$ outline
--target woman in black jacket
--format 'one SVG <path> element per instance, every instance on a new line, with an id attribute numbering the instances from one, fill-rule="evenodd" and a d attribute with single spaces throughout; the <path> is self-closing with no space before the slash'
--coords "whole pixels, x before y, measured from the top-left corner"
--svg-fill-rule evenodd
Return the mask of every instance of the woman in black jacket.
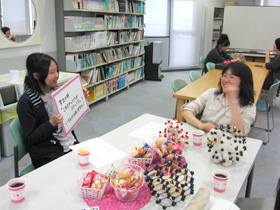
<path id="1" fill-rule="evenodd" d="M 72 132 L 67 136 L 65 136 L 61 125 L 63 121 L 63 116 L 57 113 L 54 104 L 51 94 L 57 89 L 57 84 L 59 73 L 58 67 L 56 61 L 51 57 L 45 54 L 39 53 L 34 53 L 29 55 L 26 61 L 27 74 L 24 83 L 25 92 L 18 101 L 17 111 L 20 122 L 25 138 L 27 149 L 31 157 L 34 167 L 37 168 L 57 158 L 70 151 L 69 145 L 70 146 L 78 142 Z M 85 88 L 84 92 L 87 97 L 86 90 Z"/>

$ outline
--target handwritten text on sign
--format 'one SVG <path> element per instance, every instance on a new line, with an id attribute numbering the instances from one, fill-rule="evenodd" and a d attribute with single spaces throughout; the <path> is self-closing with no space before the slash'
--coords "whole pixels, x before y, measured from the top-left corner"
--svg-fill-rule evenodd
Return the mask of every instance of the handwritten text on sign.
<path id="1" fill-rule="evenodd" d="M 53 93 L 52 96 L 58 113 L 62 114 L 63 118 L 64 118 L 63 123 L 63 127 L 65 135 L 67 136 L 74 128 L 82 118 L 89 110 L 89 107 L 86 99 L 83 93 L 83 90 L 81 80 L 79 74 L 65 84 L 58 90 Z"/>

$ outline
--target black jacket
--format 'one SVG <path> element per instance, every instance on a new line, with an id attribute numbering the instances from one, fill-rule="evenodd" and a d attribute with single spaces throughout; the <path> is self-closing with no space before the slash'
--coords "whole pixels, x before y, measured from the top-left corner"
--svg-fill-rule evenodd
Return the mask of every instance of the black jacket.
<path id="1" fill-rule="evenodd" d="M 232 57 L 230 55 L 225 52 L 219 52 L 218 46 L 216 44 L 216 47 L 211 50 L 208 54 L 205 60 L 204 67 L 204 72 L 207 73 L 206 64 L 209 62 L 216 63 L 214 64 L 223 63 L 224 61 L 228 61 L 232 60 Z"/>
<path id="2" fill-rule="evenodd" d="M 53 135 L 57 128 L 52 126 L 49 121 L 50 120 L 47 112 L 45 108 L 44 103 L 40 96 L 38 92 L 28 88 L 18 101 L 17 110 L 18 115 L 20 122 L 25 138 L 27 149 L 30 154 L 33 163 L 40 160 L 45 158 L 49 158 L 54 159 L 63 155 L 63 148 L 60 143 Z"/>

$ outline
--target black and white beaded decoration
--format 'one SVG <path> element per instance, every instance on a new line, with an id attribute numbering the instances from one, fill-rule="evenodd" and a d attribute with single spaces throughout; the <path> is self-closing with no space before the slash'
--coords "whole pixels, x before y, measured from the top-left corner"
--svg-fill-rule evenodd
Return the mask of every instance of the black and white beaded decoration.
<path id="1" fill-rule="evenodd" d="M 183 157 L 179 156 L 180 157 L 174 157 L 173 160 L 169 160 L 165 159 L 164 163 L 160 165 L 157 164 L 159 160 L 154 158 L 151 165 L 144 174 L 146 182 L 148 182 L 148 186 L 156 200 L 156 204 L 161 205 L 162 209 L 166 209 L 172 206 L 176 206 L 178 202 L 185 200 L 188 195 L 194 194 L 194 177 L 193 179 L 194 172 L 188 169 L 188 164 L 181 161 Z M 166 159 L 166 154 L 162 157 Z"/>
<path id="2" fill-rule="evenodd" d="M 210 130 L 210 131 L 207 135 L 207 145 L 209 149 L 208 151 L 213 153 L 212 158 L 214 163 L 220 163 L 220 162 L 225 166 L 230 166 L 235 161 L 239 161 L 240 157 L 243 156 L 244 151 L 247 149 L 246 144 L 246 136 L 244 136 L 240 130 L 233 126 L 229 125 L 220 125 L 215 128 Z"/>

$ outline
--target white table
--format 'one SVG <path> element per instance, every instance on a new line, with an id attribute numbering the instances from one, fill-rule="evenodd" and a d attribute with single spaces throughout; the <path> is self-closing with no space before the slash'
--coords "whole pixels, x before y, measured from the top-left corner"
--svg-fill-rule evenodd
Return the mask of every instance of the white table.
<path id="1" fill-rule="evenodd" d="M 10 73 L 8 73 L 0 75 L 0 82 L 4 83 L 13 84 L 15 85 L 17 92 L 19 98 L 23 93 L 24 87 L 24 81 L 26 73 L 26 70 L 20 70 L 19 73 L 19 80 L 17 81 L 11 81 L 10 78 Z M 60 70 L 59 74 L 58 85 L 62 85 L 72 78 L 77 75 L 76 73 L 62 72 Z"/>
<path id="2" fill-rule="evenodd" d="M 84 168 L 79 166 L 76 154 L 72 152 L 24 176 L 27 182 L 26 193 L 26 200 L 20 204 L 13 204 L 10 200 L 10 196 L 6 185 L 0 188 L 0 209 L 42 210 L 59 209 L 70 209 L 77 210 L 87 208 L 86 204 L 78 194 L 75 186 L 77 181 L 81 176 L 83 171 L 97 170 L 99 172 L 104 172 L 108 170 L 110 164 L 102 168 L 95 169 L 92 164 Z M 226 191 L 223 193 L 218 193 L 213 190 L 212 172 L 215 168 L 225 168 L 219 164 L 213 164 L 211 161 L 211 153 L 208 152 L 206 146 L 199 147 L 191 146 L 183 150 L 190 170 L 195 171 L 194 180 L 195 190 L 198 190 L 201 186 L 211 190 L 211 196 L 222 198 L 234 203 L 238 197 L 239 192 L 243 184 L 250 172 L 262 143 L 260 140 L 247 138 L 247 144 L 248 149 L 240 161 L 227 168 L 231 175 L 229 179 Z M 112 131 L 100 137 L 100 138 L 128 154 L 132 147 L 142 145 L 144 141 L 140 138 L 130 135 L 131 133 L 144 126 L 148 125 L 152 122 L 160 125 L 167 121 L 167 119 L 147 114 L 143 115 Z M 150 202 L 144 209 L 161 209 L 155 203 Z M 191 125 L 184 124 L 182 128 L 190 133 L 194 129 Z M 155 130 L 153 135 L 157 135 L 159 130 Z"/>

